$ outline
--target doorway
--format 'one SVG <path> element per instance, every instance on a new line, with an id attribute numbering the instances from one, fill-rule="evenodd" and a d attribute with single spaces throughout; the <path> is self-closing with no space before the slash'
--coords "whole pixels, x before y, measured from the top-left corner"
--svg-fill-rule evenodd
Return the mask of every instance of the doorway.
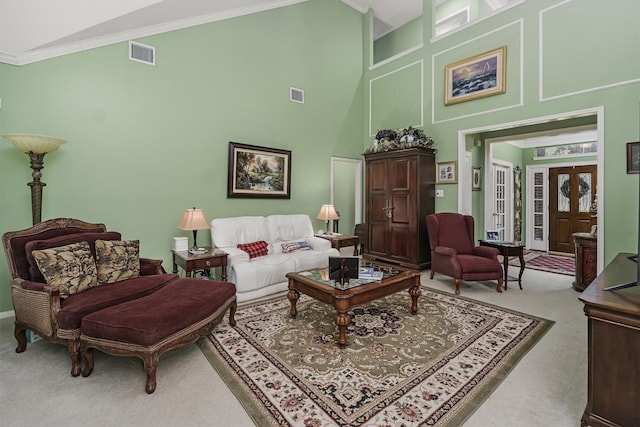
<path id="1" fill-rule="evenodd" d="M 597 180 L 597 166 L 562 167 L 549 168 L 549 251 L 574 254 L 573 232 L 590 232 L 591 228 L 595 223 L 591 208 L 595 195 L 595 184 Z"/>
<path id="2" fill-rule="evenodd" d="M 597 170 L 602 170 L 604 162 L 602 144 L 604 137 L 604 108 L 600 106 L 586 109 L 511 122 L 501 123 L 475 128 L 465 129 L 458 131 L 458 161 L 460 165 L 464 160 L 465 152 L 472 148 L 474 139 L 479 137 L 486 142 L 490 139 L 500 138 L 506 140 L 515 135 L 525 135 L 531 132 L 538 132 L 542 130 L 550 130 L 557 133 L 562 133 L 564 129 L 587 124 L 591 124 L 594 128 L 597 143 L 601 148 L 591 156 L 598 158 L 591 162 L 597 164 Z M 526 246 L 534 241 L 529 239 L 529 232 L 534 231 L 543 239 L 546 247 L 548 240 L 547 231 L 539 227 L 534 230 L 533 225 L 538 224 L 539 220 L 544 219 L 543 213 L 547 210 L 547 205 L 539 211 L 535 221 L 529 221 L 533 198 L 527 197 L 526 203 L 527 211 L 525 229 L 527 233 Z M 604 216 L 603 203 L 598 203 L 596 214 L 599 224 L 597 231 L 598 271 L 602 271 L 604 264 Z M 487 162 L 490 149 L 487 147 L 481 156 L 486 156 L 481 163 L 485 163 L 484 180 L 490 180 L 493 174 L 489 169 L 491 163 Z M 598 188 L 598 198 L 601 202 L 605 198 L 602 172 L 595 177 L 596 181 L 594 185 Z M 480 203 L 484 203 L 484 207 L 473 207 L 473 215 L 477 218 L 487 214 L 486 191 L 484 197 L 480 199 Z M 464 203 L 462 199 L 466 193 L 458 186 L 458 208 L 462 207 Z M 529 170 L 531 166 L 526 164 L 527 172 L 527 180 L 525 188 L 528 195 L 530 190 Z M 544 204 L 547 194 L 542 196 L 538 193 L 538 205 Z M 484 230 L 476 230 L 476 238 L 484 237 Z M 484 219 L 479 223 L 486 224 L 490 223 L 490 219 Z M 535 174 L 538 179 L 541 174 Z M 486 188 L 490 188 L 488 182 Z M 549 184 L 546 180 L 545 186 Z"/>
<path id="3" fill-rule="evenodd" d="M 354 159 L 337 157 L 331 157 L 331 203 L 339 213 L 340 218 L 338 222 L 337 232 L 344 234 L 354 234 L 355 225 L 362 221 L 362 161 Z M 335 228 L 332 223 L 332 229 L 335 230 Z"/>

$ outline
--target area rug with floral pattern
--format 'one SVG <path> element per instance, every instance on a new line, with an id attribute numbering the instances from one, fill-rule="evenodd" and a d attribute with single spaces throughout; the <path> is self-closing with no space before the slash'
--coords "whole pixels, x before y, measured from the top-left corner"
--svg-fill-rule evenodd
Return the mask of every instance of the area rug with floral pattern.
<path id="1" fill-rule="evenodd" d="M 362 426 L 415 425 L 450 426 L 462 424 L 552 325 L 552 321 L 423 287 L 419 302 L 419 313 L 413 316 L 410 311 L 411 298 L 405 291 L 351 309 L 352 321 L 347 330 L 348 345 L 341 349 L 336 342 L 335 309 L 302 294 L 297 303 L 297 318 L 289 317 L 289 301 L 283 296 L 264 302 L 241 306 L 235 316 L 237 323 L 234 328 L 223 321 L 207 338 L 199 341 L 201 349 L 257 425 L 304 426 Z"/>

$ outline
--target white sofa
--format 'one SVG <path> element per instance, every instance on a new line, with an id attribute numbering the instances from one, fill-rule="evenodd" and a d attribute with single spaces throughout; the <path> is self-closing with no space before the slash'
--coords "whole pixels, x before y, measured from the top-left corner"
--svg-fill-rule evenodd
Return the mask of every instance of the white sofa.
<path id="1" fill-rule="evenodd" d="M 288 286 L 287 273 L 328 265 L 328 256 L 338 256 L 339 252 L 331 246 L 329 241 L 315 236 L 310 218 L 304 214 L 288 215 L 254 216 L 219 218 L 211 220 L 211 234 L 213 245 L 229 254 L 227 272 L 229 281 L 235 283 L 238 302 L 247 301 L 286 290 Z M 269 244 L 267 255 L 250 259 L 248 254 L 236 246 L 252 242 L 265 241 Z M 286 253 L 282 252 L 282 243 L 306 241 L 312 249 Z"/>

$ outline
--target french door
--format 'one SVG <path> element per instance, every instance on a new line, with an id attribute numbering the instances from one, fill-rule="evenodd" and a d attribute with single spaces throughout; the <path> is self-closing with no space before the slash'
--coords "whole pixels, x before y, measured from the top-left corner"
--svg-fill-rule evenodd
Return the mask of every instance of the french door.
<path id="1" fill-rule="evenodd" d="M 498 232 L 499 240 L 511 240 L 513 195 L 512 180 L 512 169 L 511 164 L 493 160 L 492 169 L 492 197 L 490 217 L 486 228 Z"/>

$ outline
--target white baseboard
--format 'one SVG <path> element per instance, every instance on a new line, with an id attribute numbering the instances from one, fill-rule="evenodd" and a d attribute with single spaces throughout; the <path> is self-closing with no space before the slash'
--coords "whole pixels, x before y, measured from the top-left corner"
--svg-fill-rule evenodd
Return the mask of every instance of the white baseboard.
<path id="1" fill-rule="evenodd" d="M 12 309 L 11 311 L 0 312 L 0 319 L 15 317 L 15 313 Z"/>

